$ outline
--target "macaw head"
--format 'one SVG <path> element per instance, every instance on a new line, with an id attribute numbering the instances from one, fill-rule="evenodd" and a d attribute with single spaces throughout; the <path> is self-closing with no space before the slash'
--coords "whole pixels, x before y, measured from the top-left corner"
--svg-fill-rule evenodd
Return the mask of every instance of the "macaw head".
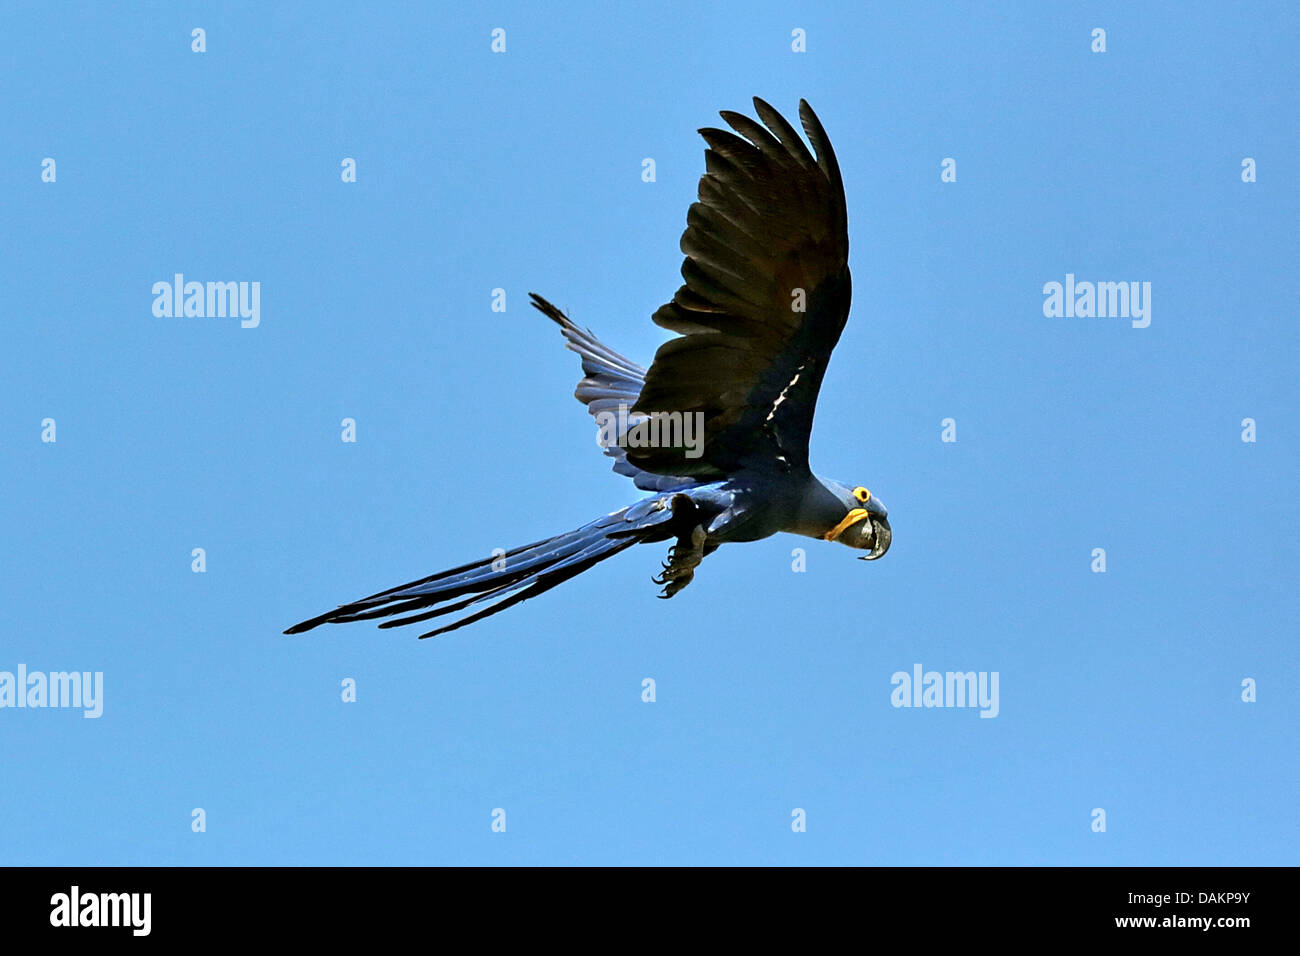
<path id="1" fill-rule="evenodd" d="M 863 486 L 848 487 L 837 482 L 826 483 L 844 507 L 844 515 L 836 525 L 822 535 L 825 540 L 838 542 L 857 549 L 870 550 L 861 560 L 875 560 L 884 555 L 889 549 L 892 539 L 892 531 L 888 521 L 888 511 L 881 501 Z"/>

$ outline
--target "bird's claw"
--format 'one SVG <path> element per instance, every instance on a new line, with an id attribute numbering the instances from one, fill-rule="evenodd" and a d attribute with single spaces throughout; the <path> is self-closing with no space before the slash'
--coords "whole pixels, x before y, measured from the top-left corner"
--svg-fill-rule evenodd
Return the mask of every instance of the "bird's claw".
<path id="1" fill-rule="evenodd" d="M 688 545 L 685 538 L 670 548 L 667 562 L 661 562 L 662 572 L 652 578 L 653 583 L 664 588 L 658 596 L 663 599 L 670 598 L 691 582 L 695 570 L 703 560 L 703 545 L 706 538 L 703 528 L 698 526 L 692 531 Z"/>

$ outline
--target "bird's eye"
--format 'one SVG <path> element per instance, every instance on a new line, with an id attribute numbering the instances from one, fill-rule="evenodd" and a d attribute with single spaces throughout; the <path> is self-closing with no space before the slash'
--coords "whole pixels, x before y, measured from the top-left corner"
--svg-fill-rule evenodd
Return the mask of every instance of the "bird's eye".
<path id="1" fill-rule="evenodd" d="M 859 486 L 853 490 L 853 494 L 857 501 L 863 504 L 869 502 L 871 495 L 870 491 L 864 487 Z"/>

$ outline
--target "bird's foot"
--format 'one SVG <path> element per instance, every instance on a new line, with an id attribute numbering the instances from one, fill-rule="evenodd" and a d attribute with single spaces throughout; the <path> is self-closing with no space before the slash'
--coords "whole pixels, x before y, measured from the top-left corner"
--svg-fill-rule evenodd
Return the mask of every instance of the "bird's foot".
<path id="1" fill-rule="evenodd" d="M 704 557 L 705 529 L 700 525 L 696 525 L 691 532 L 689 539 L 685 537 L 679 538 L 678 543 L 670 548 L 667 562 L 662 563 L 662 572 L 651 580 L 656 584 L 662 586 L 663 590 L 658 596 L 663 599 L 670 598 L 688 585 L 693 578 L 695 568 L 699 566 Z"/>

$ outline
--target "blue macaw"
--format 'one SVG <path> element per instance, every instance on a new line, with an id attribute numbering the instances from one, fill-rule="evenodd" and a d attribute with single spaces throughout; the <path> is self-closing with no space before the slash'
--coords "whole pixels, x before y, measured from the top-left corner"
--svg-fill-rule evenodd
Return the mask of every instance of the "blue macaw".
<path id="1" fill-rule="evenodd" d="M 884 504 L 867 489 L 817 477 L 809 468 L 808 447 L 815 405 L 827 363 L 847 320 L 851 300 L 846 206 L 840 170 L 826 133 L 807 102 L 800 100 L 800 119 L 816 156 L 782 116 L 760 98 L 753 103 L 764 125 L 730 110 L 719 114 L 735 132 L 704 128 L 706 168 L 681 241 L 685 284 L 653 316 L 654 323 L 680 335 L 661 345 L 648 371 L 607 347 L 546 300 L 532 293 L 532 305 L 558 324 L 569 349 L 581 356 L 584 377 L 574 393 L 613 440 L 601 440 L 614 468 L 650 496 L 571 531 L 371 595 L 293 626 L 284 633 L 299 633 L 321 625 L 402 616 L 379 625 L 390 627 L 424 621 L 487 602 L 496 602 L 420 637 L 447 633 L 536 596 L 635 544 L 675 540 L 655 582 L 667 599 L 689 584 L 702 560 L 724 543 L 756 541 L 783 531 L 869 551 L 862 560 L 874 560 L 886 553 L 893 538 Z"/>

